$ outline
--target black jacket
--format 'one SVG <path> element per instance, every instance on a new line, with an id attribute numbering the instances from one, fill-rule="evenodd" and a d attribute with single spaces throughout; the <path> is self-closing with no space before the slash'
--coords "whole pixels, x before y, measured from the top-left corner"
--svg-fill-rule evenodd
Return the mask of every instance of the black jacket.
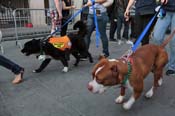
<path id="1" fill-rule="evenodd" d="M 168 0 L 168 2 L 164 7 L 164 8 L 166 11 L 175 12 L 175 0 Z"/>
<path id="2" fill-rule="evenodd" d="M 156 0 L 136 0 L 136 5 L 135 3 L 136 9 L 136 14 L 140 15 L 144 15 L 153 14 L 155 13 L 155 9 L 157 5 L 156 2 Z"/>

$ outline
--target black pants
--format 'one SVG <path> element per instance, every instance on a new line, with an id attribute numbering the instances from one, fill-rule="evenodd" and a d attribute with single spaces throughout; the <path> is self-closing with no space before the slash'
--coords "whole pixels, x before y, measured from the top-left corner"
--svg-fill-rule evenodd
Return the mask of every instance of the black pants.
<path id="1" fill-rule="evenodd" d="M 137 36 L 136 41 L 140 35 L 147 25 L 154 15 L 155 14 L 150 14 L 148 15 L 135 15 L 135 21 L 136 21 L 135 26 L 136 38 Z M 141 45 L 149 44 L 149 38 L 150 40 L 149 35 L 150 35 L 153 28 L 156 22 L 156 20 L 155 20 L 148 31 L 147 32 L 145 36 L 144 37 L 141 42 L 143 44 Z"/>
<path id="2" fill-rule="evenodd" d="M 131 38 L 136 39 L 135 26 L 136 25 L 135 16 L 131 16 L 129 21 L 130 21 L 131 30 L 130 37 Z"/>
<path id="3" fill-rule="evenodd" d="M 116 31 L 117 27 L 117 21 L 114 21 L 114 19 L 111 19 L 110 22 L 110 27 L 109 36 L 110 38 L 108 39 L 114 39 L 114 35 Z"/>
<path id="4" fill-rule="evenodd" d="M 63 27 L 61 29 L 61 33 L 60 34 L 61 36 L 65 36 L 67 33 L 68 24 L 69 23 L 65 24 L 67 21 L 67 19 L 62 19 L 62 25 Z"/>
<path id="5" fill-rule="evenodd" d="M 120 40 L 121 38 L 121 31 L 123 23 L 124 25 L 124 30 L 122 36 L 124 38 L 127 40 L 128 40 L 129 28 L 129 22 L 125 20 L 124 16 L 121 12 L 119 15 L 118 13 L 117 24 L 117 39 Z"/>

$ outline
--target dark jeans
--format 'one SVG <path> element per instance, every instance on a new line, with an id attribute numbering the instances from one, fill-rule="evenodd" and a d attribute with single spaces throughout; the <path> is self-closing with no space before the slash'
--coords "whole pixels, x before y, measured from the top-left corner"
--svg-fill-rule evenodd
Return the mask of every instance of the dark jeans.
<path id="1" fill-rule="evenodd" d="M 97 16 L 98 25 L 101 41 L 102 41 L 103 53 L 107 56 L 109 55 L 108 44 L 108 40 L 106 32 L 106 26 L 109 18 L 108 17 L 106 11 L 105 13 L 101 13 L 101 15 L 99 16 Z M 91 35 L 95 28 L 94 19 L 94 15 L 92 14 L 88 14 L 87 25 L 88 31 L 87 35 L 85 39 L 88 50 L 90 45 L 91 39 L 90 40 L 91 36 Z"/>
<path id="2" fill-rule="evenodd" d="M 122 36 L 127 40 L 128 40 L 129 28 L 129 23 L 127 20 L 126 22 L 123 14 L 118 14 L 117 23 L 117 39 L 119 39 L 120 41 L 121 37 L 121 32 L 122 26 L 124 23 L 124 28 L 123 35 Z"/>
<path id="3" fill-rule="evenodd" d="M 117 21 L 114 21 L 114 19 L 111 19 L 110 22 L 110 28 L 109 35 L 110 39 L 114 39 L 114 35 L 116 31 L 117 27 Z"/>
<path id="4" fill-rule="evenodd" d="M 68 24 L 69 23 L 65 24 L 66 23 L 68 19 L 62 19 L 62 25 L 60 25 L 64 27 L 61 28 L 60 36 L 61 35 L 62 36 L 65 36 L 67 33 Z M 63 25 L 64 25 L 65 26 L 63 26 Z"/>
<path id="5" fill-rule="evenodd" d="M 0 56 L 0 65 L 10 70 L 15 74 L 16 74 L 16 75 L 20 73 L 20 72 L 23 68 L 18 65 L 5 57 L 1 55 Z"/>
<path id="6" fill-rule="evenodd" d="M 155 14 L 150 14 L 148 15 L 135 15 L 135 22 L 136 20 L 135 27 L 136 36 L 137 38 L 135 39 L 139 39 L 138 38 L 147 25 L 154 15 Z M 149 35 L 150 35 L 153 28 L 156 22 L 156 20 L 155 20 L 152 25 L 150 29 L 148 31 L 144 37 L 141 42 L 142 42 L 142 45 L 149 44 L 149 38 L 150 40 Z"/>
<path id="7" fill-rule="evenodd" d="M 130 22 L 131 30 L 130 38 L 135 39 L 136 39 L 135 27 L 136 21 L 135 20 L 135 16 L 131 16 L 130 18 Z"/>

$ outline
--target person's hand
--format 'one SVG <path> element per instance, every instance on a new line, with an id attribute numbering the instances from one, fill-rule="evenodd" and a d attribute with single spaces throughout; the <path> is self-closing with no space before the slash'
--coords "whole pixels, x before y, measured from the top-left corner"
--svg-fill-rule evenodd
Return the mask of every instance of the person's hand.
<path id="1" fill-rule="evenodd" d="M 74 9 L 77 7 L 73 5 L 72 4 L 71 8 Z"/>
<path id="2" fill-rule="evenodd" d="M 128 9 L 127 8 L 124 14 L 125 20 L 128 21 L 129 19 L 130 13 Z"/>
<path id="3" fill-rule="evenodd" d="M 61 21 L 63 17 L 62 14 L 63 13 L 59 13 L 58 21 L 59 19 Z"/>
<path id="4" fill-rule="evenodd" d="M 167 4 L 168 0 L 161 0 L 162 5 L 163 4 Z"/>
<path id="5" fill-rule="evenodd" d="M 92 2 L 90 1 L 89 1 L 83 6 L 87 7 L 85 6 L 92 6 Z"/>

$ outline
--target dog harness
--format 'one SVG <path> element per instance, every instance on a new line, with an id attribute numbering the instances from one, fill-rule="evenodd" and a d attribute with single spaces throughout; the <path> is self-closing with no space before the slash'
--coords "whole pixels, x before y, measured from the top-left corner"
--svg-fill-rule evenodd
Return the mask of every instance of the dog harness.
<path id="1" fill-rule="evenodd" d="M 49 38 L 49 43 L 51 43 L 54 47 L 59 49 L 60 50 L 64 51 L 66 49 L 70 49 L 71 47 L 71 42 L 68 36 L 64 36 L 60 37 L 53 37 Z"/>

